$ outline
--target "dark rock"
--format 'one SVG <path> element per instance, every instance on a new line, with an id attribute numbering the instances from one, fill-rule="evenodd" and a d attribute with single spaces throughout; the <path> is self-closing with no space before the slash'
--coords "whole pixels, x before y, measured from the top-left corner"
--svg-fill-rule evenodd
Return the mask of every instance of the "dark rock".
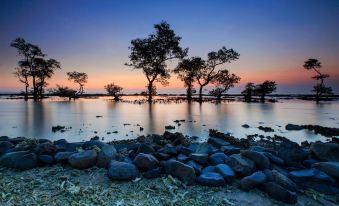
<path id="1" fill-rule="evenodd" d="M 124 162 L 120 162 L 113 160 L 112 160 L 109 165 L 108 170 L 108 177 L 113 180 L 133 180 L 139 177 L 139 172 L 136 166 L 133 164 L 128 163 Z"/>
<path id="2" fill-rule="evenodd" d="M 170 144 L 166 144 L 164 148 L 164 153 L 171 155 L 176 155 L 177 153 L 178 152 L 176 147 Z"/>
<path id="3" fill-rule="evenodd" d="M 156 168 L 149 170 L 143 174 L 143 177 L 150 179 L 160 177 L 162 172 L 162 168 L 161 167 L 157 167 L 159 168 Z"/>
<path id="4" fill-rule="evenodd" d="M 309 168 L 314 164 L 318 162 L 317 160 L 310 158 L 312 159 L 307 159 L 303 161 L 303 164 L 307 167 Z"/>
<path id="5" fill-rule="evenodd" d="M 55 154 L 57 150 L 56 146 L 52 143 L 47 142 L 45 143 L 44 143 L 37 145 L 35 149 L 35 153 L 38 155 L 53 155 Z"/>
<path id="6" fill-rule="evenodd" d="M 90 139 L 91 140 L 100 140 L 100 137 L 99 136 L 95 136 Z"/>
<path id="7" fill-rule="evenodd" d="M 190 148 L 186 147 L 180 147 L 179 151 L 183 154 L 187 156 L 188 156 L 192 153 L 195 152 L 195 148 L 194 150 Z"/>
<path id="8" fill-rule="evenodd" d="M 123 143 L 119 144 L 114 144 L 114 146 L 118 152 L 124 151 L 124 150 L 128 151 L 132 150 L 137 151 L 140 146 L 140 144 L 138 143 Z M 143 153 L 145 153 L 144 151 Z"/>
<path id="9" fill-rule="evenodd" d="M 310 148 L 312 154 L 319 159 L 323 161 L 332 161 L 339 162 L 339 145 L 334 143 L 328 143 L 316 142 L 312 144 Z"/>
<path id="10" fill-rule="evenodd" d="M 227 159 L 226 164 L 230 166 L 236 173 L 242 176 L 247 176 L 251 174 L 256 170 L 255 165 L 253 161 L 248 159 L 244 157 L 239 154 L 233 154 Z"/>
<path id="11" fill-rule="evenodd" d="M 301 170 L 306 169 L 306 167 L 300 163 L 298 162 L 285 162 L 284 168 L 287 170 L 291 171 L 294 170 Z"/>
<path id="12" fill-rule="evenodd" d="M 271 162 L 276 164 L 279 165 L 284 165 L 284 160 L 277 156 L 272 154 L 273 153 L 268 152 L 264 152 L 264 154 Z"/>
<path id="13" fill-rule="evenodd" d="M 215 166 L 215 172 L 216 172 L 220 174 L 221 174 L 226 182 L 232 182 L 235 178 L 235 174 L 232 168 L 225 164 L 219 164 Z"/>
<path id="14" fill-rule="evenodd" d="M 38 157 L 38 161 L 44 165 L 52 165 L 56 162 L 55 161 L 53 157 L 54 156 L 48 155 L 39 155 Z"/>
<path id="15" fill-rule="evenodd" d="M 195 160 L 191 160 L 186 163 L 186 164 L 190 166 L 194 169 L 197 174 L 200 174 L 202 172 L 202 168 L 204 168 L 199 164 L 194 161 Z"/>
<path id="16" fill-rule="evenodd" d="M 71 166 L 72 167 L 78 169 L 86 169 L 92 167 L 96 164 L 97 160 L 97 153 L 93 150 L 86 150 L 88 151 L 84 151 L 72 154 L 73 155 L 69 156 L 68 161 Z"/>
<path id="17" fill-rule="evenodd" d="M 298 187 L 294 182 L 284 175 L 275 170 L 273 170 L 272 173 L 272 181 L 276 183 L 286 189 L 290 191 L 297 192 L 298 188 Z"/>
<path id="18" fill-rule="evenodd" d="M 183 154 L 179 154 L 177 157 L 177 160 L 181 162 L 184 162 L 189 159 L 188 158 L 187 156 Z"/>
<path id="19" fill-rule="evenodd" d="M 270 165 L 270 162 L 268 158 L 262 153 L 254 151 L 246 150 L 242 150 L 241 153 L 241 155 L 251 160 L 255 163 L 256 167 L 261 170 L 268 169 Z"/>
<path id="20" fill-rule="evenodd" d="M 263 171 L 263 172 L 266 176 L 267 182 L 273 181 L 273 174 L 271 170 L 270 169 L 266 169 L 264 170 Z"/>
<path id="21" fill-rule="evenodd" d="M 302 149 L 297 143 L 287 140 L 281 143 L 279 148 L 278 151 L 278 155 L 286 162 L 301 162 L 306 159 L 308 158 L 308 152 Z"/>
<path id="22" fill-rule="evenodd" d="M 209 158 L 209 163 L 212 165 L 216 165 L 225 163 L 228 157 L 228 156 L 221 152 L 219 152 L 212 154 Z"/>
<path id="23" fill-rule="evenodd" d="M 209 143 L 214 146 L 214 147 L 219 148 L 222 146 L 226 146 L 231 144 L 230 143 L 225 141 L 225 140 L 219 138 L 211 137 L 208 139 L 208 143 Z"/>
<path id="24" fill-rule="evenodd" d="M 197 179 L 197 181 L 199 184 L 211 187 L 217 187 L 225 185 L 225 181 L 223 177 L 218 173 L 212 172 L 208 172 L 206 173 L 202 173 Z"/>
<path id="25" fill-rule="evenodd" d="M 8 141 L 0 141 L 0 156 L 4 154 L 9 150 L 15 146 L 15 145 Z"/>
<path id="26" fill-rule="evenodd" d="M 172 157 L 168 154 L 159 152 L 160 153 L 156 153 L 155 155 L 158 159 L 163 160 L 168 160 Z"/>
<path id="27" fill-rule="evenodd" d="M 195 171 L 192 167 L 188 165 L 175 160 L 169 160 L 164 163 L 164 165 L 166 173 L 179 178 L 185 183 L 188 184 L 192 184 L 196 178 Z"/>
<path id="28" fill-rule="evenodd" d="M 199 145 L 198 143 L 197 149 L 196 147 L 195 153 L 200 154 L 205 154 L 209 155 L 213 153 L 214 152 L 214 148 L 212 147 L 213 146 L 207 143 L 200 143 Z"/>
<path id="29" fill-rule="evenodd" d="M 285 169 L 280 166 L 275 164 L 271 164 L 271 168 L 272 170 L 276 170 L 280 173 L 287 177 L 289 176 L 289 171 Z"/>
<path id="30" fill-rule="evenodd" d="M 240 184 L 242 189 L 247 191 L 252 189 L 266 182 L 266 176 L 263 172 L 259 171 L 258 171 L 249 176 L 247 176 L 241 179 Z"/>
<path id="31" fill-rule="evenodd" d="M 149 154 L 139 153 L 135 158 L 133 161 L 136 166 L 141 170 L 145 170 L 145 171 L 157 168 L 159 164 L 159 162 L 153 155 Z"/>
<path id="32" fill-rule="evenodd" d="M 109 162 L 115 158 L 117 154 L 117 152 L 114 146 L 113 145 L 105 144 L 107 145 L 103 146 L 98 154 L 97 165 L 98 167 L 107 168 L 109 164 Z"/>
<path id="33" fill-rule="evenodd" d="M 299 126 L 300 125 L 291 124 L 287 124 L 285 127 L 286 130 L 303 130 L 303 127 Z"/>
<path id="34" fill-rule="evenodd" d="M 37 166 L 37 155 L 33 153 L 29 153 L 25 151 L 21 151 L 17 152 L 12 152 L 4 154 L 0 159 L 0 165 L 11 168 L 22 170 L 26 170 L 31 169 Z"/>
<path id="35" fill-rule="evenodd" d="M 339 162 L 320 162 L 313 164 L 313 167 L 318 169 L 324 172 L 338 181 L 339 181 Z"/>
<path id="36" fill-rule="evenodd" d="M 191 159 L 196 161 L 197 162 L 201 164 L 206 164 L 208 159 L 208 154 L 194 153 L 193 152 L 190 156 Z"/>
<path id="37" fill-rule="evenodd" d="M 0 136 L 0 141 L 10 141 L 10 138 L 7 136 Z"/>
<path id="38" fill-rule="evenodd" d="M 266 148 L 259 146 L 252 146 L 248 149 L 251 151 L 260 152 L 262 153 L 266 151 Z"/>
<path id="39" fill-rule="evenodd" d="M 74 153 L 72 152 L 59 152 L 54 156 L 54 160 L 55 159 L 57 163 L 68 163 L 68 157 L 72 155 Z"/>
<path id="40" fill-rule="evenodd" d="M 262 188 L 270 197 L 276 200 L 284 202 L 289 204 L 293 204 L 297 203 L 297 197 L 296 193 L 289 191 L 284 188 L 276 183 L 272 182 L 266 182 L 268 183 L 264 183 Z"/>
<path id="41" fill-rule="evenodd" d="M 215 172 L 215 166 L 208 166 L 204 168 L 203 168 L 201 172 L 201 173 L 214 172 Z"/>
<path id="42" fill-rule="evenodd" d="M 67 127 L 58 125 L 56 126 L 52 126 L 52 132 L 54 133 L 65 129 Z"/>
<path id="43" fill-rule="evenodd" d="M 96 147 L 100 148 L 101 150 L 102 148 L 102 147 L 106 145 L 107 144 L 98 140 L 89 140 L 91 141 L 87 141 L 83 143 L 82 148 L 85 150 L 91 150 L 95 148 Z"/>
<path id="44" fill-rule="evenodd" d="M 223 146 L 221 147 L 221 151 L 222 151 L 227 155 L 237 154 L 240 153 L 240 149 L 239 147 L 235 147 L 235 146 L 230 145 L 228 146 Z"/>
<path id="45" fill-rule="evenodd" d="M 24 137 L 15 137 L 17 138 L 12 138 L 8 140 L 13 144 L 15 144 L 15 145 L 25 141 L 28 139 Z"/>
<path id="46" fill-rule="evenodd" d="M 140 144 L 140 146 L 139 146 L 137 151 L 136 154 L 142 153 L 146 154 L 150 154 L 154 155 L 155 153 L 155 151 L 152 146 L 151 146 L 147 144 Z"/>
<path id="47" fill-rule="evenodd" d="M 275 130 L 270 127 L 259 126 L 258 129 L 263 131 L 266 132 L 275 132 L 273 131 Z"/>
<path id="48" fill-rule="evenodd" d="M 177 145 L 184 145 L 188 142 L 187 141 L 185 137 L 182 133 L 176 132 L 177 133 L 173 133 L 166 131 L 165 131 L 163 135 L 164 138 L 171 141 L 172 144 L 176 146 Z"/>
<path id="49" fill-rule="evenodd" d="M 170 125 L 166 125 L 168 126 L 165 126 L 165 129 L 171 130 L 175 129 L 175 126 Z"/>
<path id="50" fill-rule="evenodd" d="M 251 127 L 247 124 L 243 124 L 242 127 L 245 128 L 249 128 Z"/>

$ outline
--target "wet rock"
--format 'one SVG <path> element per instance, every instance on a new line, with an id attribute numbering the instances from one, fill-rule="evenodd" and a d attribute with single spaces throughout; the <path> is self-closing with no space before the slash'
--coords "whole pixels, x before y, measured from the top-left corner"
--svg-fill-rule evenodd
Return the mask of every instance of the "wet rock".
<path id="1" fill-rule="evenodd" d="M 142 153 L 146 154 L 150 154 L 154 155 L 155 153 L 155 151 L 152 146 L 151 146 L 147 144 L 140 144 L 140 146 L 139 146 L 137 151 L 136 154 Z"/>
<path id="2" fill-rule="evenodd" d="M 264 152 L 264 154 L 270 161 L 270 162 L 274 163 L 278 165 L 284 165 L 284 160 L 281 158 L 269 152 Z"/>
<path id="3" fill-rule="evenodd" d="M 302 188 L 307 189 L 309 188 L 325 194 L 331 195 L 339 193 L 339 190 L 338 185 L 335 180 L 325 173 L 317 169 L 313 168 L 311 169 L 293 171 L 289 173 L 290 178 L 299 186 Z"/>
<path id="4" fill-rule="evenodd" d="M 182 133 L 176 132 L 177 133 L 173 133 L 166 131 L 165 131 L 163 135 L 164 138 L 171 141 L 172 144 L 176 146 L 179 145 L 186 145 L 187 141 L 185 137 Z"/>
<path id="5" fill-rule="evenodd" d="M 214 172 L 215 172 L 215 166 L 208 166 L 204 168 L 203 169 L 201 173 Z"/>
<path id="6" fill-rule="evenodd" d="M 276 183 L 272 182 L 266 182 L 268 183 L 264 183 L 262 189 L 272 198 L 276 200 L 284 202 L 284 203 L 293 204 L 297 203 L 297 197 L 296 193 L 289 191 Z"/>
<path id="7" fill-rule="evenodd" d="M 276 170 L 280 173 L 287 177 L 289 176 L 289 171 L 288 171 L 282 167 L 278 165 L 274 164 L 271 164 L 271 168 L 272 170 Z"/>
<path id="8" fill-rule="evenodd" d="M 214 152 L 214 148 L 212 147 L 213 146 L 207 143 L 202 143 L 198 144 L 198 145 L 195 151 L 196 154 L 205 154 L 209 155 L 213 153 Z"/>
<path id="9" fill-rule="evenodd" d="M 195 160 L 191 160 L 186 163 L 186 164 L 192 167 L 196 173 L 196 174 L 200 174 L 202 171 L 203 167 L 199 164 L 194 161 Z"/>
<path id="10" fill-rule="evenodd" d="M 235 174 L 232 168 L 225 164 L 219 164 L 215 166 L 215 172 L 216 172 L 220 174 L 221 174 L 226 182 L 232 182 L 235 178 Z"/>
<path id="11" fill-rule="evenodd" d="M 285 127 L 286 130 L 303 130 L 303 127 L 299 126 L 300 125 L 291 124 L 287 124 Z"/>
<path id="12" fill-rule="evenodd" d="M 221 151 L 222 151 L 227 155 L 237 154 L 240 153 L 240 149 L 239 147 L 235 147 L 235 146 L 230 145 L 228 146 L 223 146 L 221 147 Z"/>
<path id="13" fill-rule="evenodd" d="M 92 167 L 96 164 L 97 160 L 97 153 L 93 150 L 86 150 L 88 151 L 84 151 L 76 153 L 75 153 L 69 156 L 68 161 L 71 166 L 72 167 L 78 169 L 86 169 Z"/>
<path id="14" fill-rule="evenodd" d="M 0 141 L 0 156 L 4 154 L 9 150 L 15 146 L 15 145 L 8 141 Z"/>
<path id="15" fill-rule="evenodd" d="M 307 159 L 303 161 L 303 165 L 304 165 L 309 168 L 314 164 L 318 162 L 317 160 L 310 158 L 311 159 Z"/>
<path id="16" fill-rule="evenodd" d="M 245 128 L 249 128 L 251 127 L 247 124 L 243 124 L 242 127 Z"/>
<path id="17" fill-rule="evenodd" d="M 112 160 L 109 165 L 108 170 L 108 177 L 113 180 L 133 180 L 139 177 L 139 171 L 135 165 L 133 164 L 128 163 L 124 162 L 120 162 L 113 160 Z"/>
<path id="18" fill-rule="evenodd" d="M 175 126 L 169 125 L 165 126 L 165 129 L 170 130 L 174 130 L 175 128 Z"/>
<path id="19" fill-rule="evenodd" d="M 339 145 L 334 143 L 328 143 L 316 142 L 312 144 L 310 148 L 312 154 L 319 159 L 323 161 L 334 161 L 339 162 Z"/>
<path id="20" fill-rule="evenodd" d="M 197 179 L 197 181 L 199 184 L 211 187 L 217 187 L 225 185 L 225 181 L 223 177 L 219 174 L 214 172 L 209 172 L 205 173 L 202 173 Z"/>
<path id="21" fill-rule="evenodd" d="M 267 182 L 273 181 L 273 175 L 271 170 L 270 169 L 266 169 L 264 170 L 263 171 L 263 172 L 266 176 Z"/>
<path id="22" fill-rule="evenodd" d="M 195 152 L 196 147 L 194 150 L 188 147 L 180 147 L 180 150 L 179 151 L 183 154 L 187 156 L 190 156 L 191 153 Z"/>
<path id="23" fill-rule="evenodd" d="M 275 132 L 273 131 L 275 130 L 270 127 L 259 126 L 258 129 L 263 131 L 266 132 Z"/>
<path id="24" fill-rule="evenodd" d="M 196 161 L 197 162 L 201 164 L 206 164 L 208 159 L 208 154 L 192 153 L 190 156 L 191 159 Z"/>
<path id="25" fill-rule="evenodd" d="M 188 165 L 175 160 L 169 160 L 164 163 L 164 166 L 166 173 L 179 178 L 185 183 L 188 184 L 192 184 L 196 178 L 195 171 L 192 167 Z"/>
<path id="26" fill-rule="evenodd" d="M 339 181 L 339 162 L 319 162 L 314 164 L 313 163 L 313 167 L 318 169 L 324 172 L 330 176 L 338 181 Z"/>
<path id="27" fill-rule="evenodd" d="M 54 156 L 54 160 L 55 159 L 57 163 L 68 163 L 68 157 L 72 155 L 74 153 L 72 152 L 59 152 Z"/>
<path id="28" fill-rule="evenodd" d="M 26 170 L 34 168 L 37 166 L 37 155 L 33 153 L 29 153 L 25 151 L 21 151 L 17 152 L 12 152 L 4 154 L 0 159 L 0 165 L 11 168 L 22 170 Z"/>
<path id="29" fill-rule="evenodd" d="M 230 143 L 225 141 L 225 140 L 219 138 L 211 137 L 208 139 L 208 143 L 209 143 L 214 146 L 214 147 L 219 148 L 222 146 L 226 146 L 231 144 Z"/>
<path id="30" fill-rule="evenodd" d="M 157 168 L 159 166 L 159 162 L 153 155 L 149 154 L 139 153 L 135 158 L 133 161 L 136 166 L 141 170 L 145 170 L 145 171 Z"/>
<path id="31" fill-rule="evenodd" d="M 284 175 L 275 170 L 273 170 L 272 173 L 272 181 L 276 183 L 286 189 L 293 192 L 297 192 L 298 188 L 298 187 L 294 182 Z"/>
<path id="32" fill-rule="evenodd" d="M 241 179 L 240 184 L 242 189 L 247 191 L 252 189 L 266 182 L 266 176 L 263 172 L 259 171 L 254 173 L 249 176 L 247 176 Z"/>
<path id="33" fill-rule="evenodd" d="M 255 163 L 256 167 L 261 170 L 268 169 L 270 165 L 270 162 L 268 158 L 262 153 L 254 151 L 246 150 L 242 150 L 241 153 L 241 155 L 251 160 Z"/>
<path id="34" fill-rule="evenodd" d="M 183 154 L 179 154 L 177 157 L 177 160 L 181 162 L 184 162 L 188 160 L 188 157 L 187 156 Z"/>
<path id="35" fill-rule="evenodd" d="M 170 144 L 166 144 L 164 148 L 163 152 L 170 155 L 176 155 L 177 153 L 178 152 L 176 147 Z"/>
<path id="36" fill-rule="evenodd" d="M 165 153 L 159 152 L 154 155 L 160 160 L 168 160 L 172 157 L 170 155 Z"/>
<path id="37" fill-rule="evenodd" d="M 114 146 L 112 145 L 107 144 L 103 146 L 98 154 L 97 165 L 98 167 L 107 168 L 109 164 L 109 162 L 115 158 L 117 154 L 117 152 Z"/>
<path id="38" fill-rule="evenodd" d="M 228 156 L 221 152 L 219 152 L 212 154 L 209 158 L 209 163 L 212 165 L 216 165 L 225 163 L 228 158 Z"/>
<path id="39" fill-rule="evenodd" d="M 226 164 L 230 166 L 235 172 L 241 176 L 247 176 L 251 174 L 256 170 L 255 165 L 253 161 L 248 159 L 244 157 L 239 154 L 233 154 L 227 159 Z"/>
<path id="40" fill-rule="evenodd" d="M 38 155 L 54 155 L 56 153 L 57 149 L 55 145 L 51 143 L 47 142 L 45 143 L 44 143 L 37 145 L 35 149 L 35 153 Z"/>
<path id="41" fill-rule="evenodd" d="M 286 162 L 301 162 L 306 159 L 308 158 L 308 152 L 302 149 L 297 143 L 288 140 L 284 140 L 280 145 L 278 152 L 279 157 L 281 158 Z"/>
<path id="42" fill-rule="evenodd" d="M 55 162 L 54 158 L 52 157 L 54 156 L 48 155 L 39 155 L 38 158 L 39 163 L 41 163 L 43 165 L 53 165 Z"/>
<path id="43" fill-rule="evenodd" d="M 157 167 L 159 168 L 155 168 L 147 171 L 143 174 L 143 177 L 150 179 L 160 177 L 162 172 L 162 168 L 161 167 Z"/>
<path id="44" fill-rule="evenodd" d="M 96 147 L 100 148 L 101 150 L 102 148 L 102 147 L 106 145 L 107 144 L 98 140 L 89 140 L 91 141 L 87 141 L 83 143 L 82 148 L 85 150 L 91 150 L 95 148 Z"/>
<path id="45" fill-rule="evenodd" d="M 67 127 L 58 125 L 56 126 L 52 126 L 52 132 L 54 133 L 65 129 Z"/>

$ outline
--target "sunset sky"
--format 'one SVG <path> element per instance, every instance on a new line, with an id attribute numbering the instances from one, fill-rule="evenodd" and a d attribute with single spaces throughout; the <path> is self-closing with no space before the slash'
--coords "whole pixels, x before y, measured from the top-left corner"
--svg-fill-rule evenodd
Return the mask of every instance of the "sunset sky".
<path id="1" fill-rule="evenodd" d="M 224 67 L 242 78 L 240 83 L 228 93 L 239 93 L 247 82 L 258 83 L 268 79 L 278 82 L 278 93 L 309 93 L 315 83 L 311 77 L 315 74 L 311 71 L 306 71 L 302 66 L 304 61 L 309 58 L 318 58 L 323 64 L 322 71 L 332 76 L 325 82 L 333 88 L 335 93 L 339 94 L 339 0 L 260 0 L 256 1 L 248 0 L 231 1 L 225 0 L 186 0 L 170 1 L 150 0 L 138 1 L 126 0 L 122 1 L 106 0 L 60 0 L 56 1 L 36 0 L 0 0 L 0 92 L 17 92 L 23 89 L 23 85 L 19 83 L 12 73 L 19 59 L 16 50 L 9 46 L 11 41 L 17 37 L 22 37 L 31 43 L 39 45 L 48 56 L 61 62 L 62 67 L 49 82 L 50 86 L 60 85 L 77 86 L 67 81 L 66 72 L 75 70 L 88 73 L 89 81 L 85 88 L 86 93 L 103 92 L 104 85 L 113 82 L 123 87 L 126 93 L 140 92 L 145 89 L 146 79 L 141 71 L 132 69 L 124 65 L 128 60 L 130 41 L 136 38 L 143 38 L 154 31 L 153 25 L 164 20 L 168 22 L 178 35 L 182 37 L 181 46 L 189 48 L 189 56 L 199 56 L 206 58 L 208 52 L 217 50 L 224 46 L 235 49 L 240 55 L 240 59 Z M 165 88 L 159 85 L 159 93 L 183 93 L 183 84 L 173 74 L 169 86 Z M 168 63 L 169 68 L 175 68 L 177 61 Z"/>

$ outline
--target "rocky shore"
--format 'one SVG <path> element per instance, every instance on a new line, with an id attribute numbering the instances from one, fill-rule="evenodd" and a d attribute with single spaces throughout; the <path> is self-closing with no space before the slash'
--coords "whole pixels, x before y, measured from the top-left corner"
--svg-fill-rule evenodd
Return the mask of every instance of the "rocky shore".
<path id="1" fill-rule="evenodd" d="M 339 203 L 339 145 L 334 142 L 317 142 L 299 145 L 284 138 L 278 136 L 268 139 L 254 140 L 253 138 L 239 139 L 215 130 L 210 130 L 208 142 L 204 143 L 197 143 L 179 133 L 166 132 L 162 135 L 152 135 L 139 137 L 138 139 L 107 143 L 96 140 L 74 143 L 70 143 L 63 139 L 53 142 L 43 139 L 38 140 L 34 139 L 0 137 L 0 169 L 1 174 L 0 197 L 0 205 L 26 205 L 32 203 L 47 205 L 50 199 L 54 200 L 52 205 L 61 205 L 63 200 L 65 204 L 76 205 L 156 205 L 228 205 L 251 204 L 270 205 L 274 204 L 323 205 L 335 205 Z M 29 188 L 27 198 L 20 196 L 20 191 Z"/>

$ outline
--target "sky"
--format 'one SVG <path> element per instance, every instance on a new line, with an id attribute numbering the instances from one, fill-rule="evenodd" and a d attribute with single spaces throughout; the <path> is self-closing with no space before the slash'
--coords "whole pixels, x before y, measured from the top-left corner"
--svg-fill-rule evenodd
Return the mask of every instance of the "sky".
<path id="1" fill-rule="evenodd" d="M 256 1 L 248 0 L 229 1 L 225 0 L 163 0 L 125 1 L 103 0 L 94 1 L 90 0 L 0 0 L 0 92 L 20 92 L 24 87 L 13 75 L 13 71 L 20 59 L 15 49 L 10 46 L 10 42 L 19 36 L 40 47 L 48 56 L 61 62 L 62 69 L 57 71 L 48 82 L 50 88 L 58 84 L 76 88 L 75 84 L 67 80 L 66 72 L 73 71 L 85 72 L 90 76 L 84 90 L 88 93 L 104 92 L 104 85 L 113 82 L 123 87 L 126 94 L 143 91 L 148 81 L 141 71 L 124 65 L 128 60 L 131 39 L 144 38 L 154 31 L 153 25 L 167 20 L 177 35 L 182 37 L 181 46 L 189 48 L 189 56 L 200 56 L 205 59 L 208 52 L 217 50 L 224 46 L 232 48 L 241 55 L 237 61 L 222 66 L 241 77 L 241 82 L 228 92 L 239 93 L 247 82 L 259 83 L 268 80 L 275 80 L 278 85 L 277 93 L 291 94 L 310 93 L 316 81 L 311 78 L 315 74 L 302 68 L 303 62 L 309 58 L 317 58 L 323 63 L 321 70 L 331 76 L 325 83 L 333 87 L 335 93 L 339 95 L 339 0 L 260 0 Z M 173 74 L 168 87 L 158 86 L 158 93 L 184 93 L 183 83 Z M 177 61 L 168 62 L 168 69 L 175 68 Z"/>

